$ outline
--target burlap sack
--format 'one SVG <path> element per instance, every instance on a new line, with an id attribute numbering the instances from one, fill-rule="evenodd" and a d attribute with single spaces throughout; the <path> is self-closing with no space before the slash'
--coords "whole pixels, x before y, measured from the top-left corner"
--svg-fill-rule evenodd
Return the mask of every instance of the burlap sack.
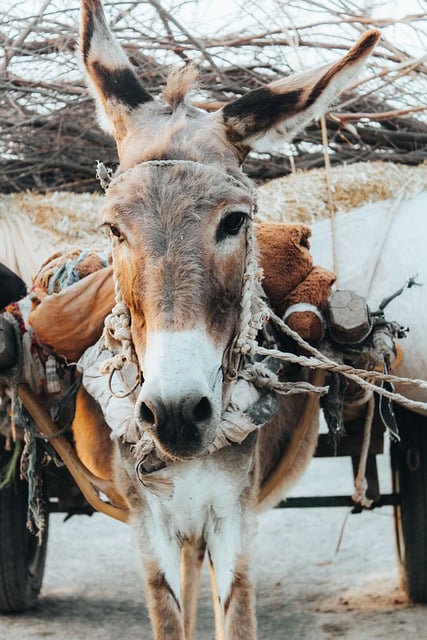
<path id="1" fill-rule="evenodd" d="M 111 266 L 101 269 L 91 274 L 60 292 L 47 295 L 43 292 L 34 291 L 34 296 L 41 300 L 29 314 L 29 322 L 32 326 L 39 342 L 52 348 L 56 355 L 64 357 L 69 362 L 76 362 L 86 348 L 95 343 L 102 333 L 104 319 L 114 305 L 114 289 Z"/>

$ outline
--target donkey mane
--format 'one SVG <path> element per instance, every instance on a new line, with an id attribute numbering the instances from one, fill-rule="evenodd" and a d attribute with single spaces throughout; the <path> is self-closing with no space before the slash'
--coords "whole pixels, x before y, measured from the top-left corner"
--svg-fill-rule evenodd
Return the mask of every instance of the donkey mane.
<path id="1" fill-rule="evenodd" d="M 174 110 L 179 106 L 186 102 L 187 97 L 190 92 L 196 88 L 199 75 L 199 72 L 193 63 L 190 63 L 182 68 L 172 70 L 168 77 L 162 93 L 162 97 L 167 104 Z"/>
<path id="2" fill-rule="evenodd" d="M 172 113 L 167 114 L 162 111 L 171 107 L 157 103 L 156 110 L 152 110 L 151 114 L 147 114 L 147 109 L 151 110 L 151 106 L 138 108 L 134 113 L 139 126 L 132 133 L 132 148 L 127 148 L 121 159 L 121 169 L 125 171 L 135 164 L 151 159 L 166 160 L 188 159 L 208 165 L 225 166 L 231 174 L 236 173 L 235 156 L 231 147 L 227 150 L 227 144 L 220 121 L 212 121 L 207 114 L 187 104 L 184 96 L 183 100 L 179 105 L 176 101 Z M 170 95 L 171 99 L 178 97 L 179 86 L 177 92 Z M 172 82 L 179 82 L 176 77 Z"/>

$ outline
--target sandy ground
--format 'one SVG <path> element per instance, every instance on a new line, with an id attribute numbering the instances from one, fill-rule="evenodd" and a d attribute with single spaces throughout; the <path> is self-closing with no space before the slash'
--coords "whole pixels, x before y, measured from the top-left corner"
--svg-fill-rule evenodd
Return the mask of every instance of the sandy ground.
<path id="1" fill-rule="evenodd" d="M 400 588 L 393 536 L 393 523 L 391 507 L 348 517 L 348 509 L 307 509 L 272 510 L 259 517 L 259 531 L 254 546 L 254 580 L 256 584 L 259 640 L 395 639 L 403 640 L 427 637 L 427 607 L 409 604 Z M 60 515 L 52 515 L 46 574 L 37 610 L 23 615 L 0 618 L 0 640 L 39 640 L 50 637 L 60 640 L 148 640 L 151 636 L 141 584 L 129 529 L 124 525 L 99 514 L 91 517 L 78 516 L 65 523 Z M 326 495 L 351 492 L 350 460 L 316 459 L 292 495 Z M 205 570 L 200 602 L 196 640 L 209 640 L 214 638 L 208 574 Z M 384 456 L 380 459 L 384 493 L 388 490 L 388 459 Z M 341 530 L 346 521 L 339 553 L 335 553 Z"/>

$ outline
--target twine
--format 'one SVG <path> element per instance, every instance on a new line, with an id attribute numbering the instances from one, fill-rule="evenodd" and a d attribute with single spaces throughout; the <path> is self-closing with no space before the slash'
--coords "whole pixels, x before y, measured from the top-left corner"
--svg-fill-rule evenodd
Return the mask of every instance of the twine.
<path id="1" fill-rule="evenodd" d="M 375 406 L 373 394 L 372 393 L 367 402 L 367 412 L 365 420 L 363 438 L 360 456 L 359 464 L 354 486 L 354 493 L 352 496 L 353 501 L 365 508 L 370 508 L 373 503 L 372 499 L 367 498 L 368 483 L 366 477 L 366 468 L 371 438 L 371 433 Z"/>
<path id="2" fill-rule="evenodd" d="M 105 346 L 114 353 L 111 357 L 103 361 L 100 367 L 101 373 L 105 374 L 109 373 L 109 388 L 112 396 L 119 398 L 123 398 L 132 394 L 141 382 L 138 377 L 132 388 L 124 393 L 117 393 L 112 390 L 112 380 L 115 373 L 122 370 L 127 362 L 139 365 L 133 345 L 131 330 L 131 317 L 128 307 L 124 304 L 117 277 L 113 268 L 113 277 L 116 303 L 111 312 L 105 319 L 104 326 L 103 338 Z"/>
<path id="3" fill-rule="evenodd" d="M 368 381 L 370 380 L 385 381 L 393 383 L 402 383 L 419 387 L 427 390 L 427 382 L 424 380 L 401 377 L 370 370 L 358 369 L 348 365 L 336 363 L 307 342 L 287 325 L 274 312 L 270 310 L 270 320 L 277 324 L 284 333 L 296 341 L 298 345 L 310 353 L 311 357 L 303 356 L 258 346 L 255 353 L 262 356 L 269 356 L 282 361 L 318 369 L 339 373 L 353 381 L 363 388 L 375 392 L 396 402 L 409 409 L 427 411 L 427 402 L 413 401 L 398 393 L 388 391 Z"/>
<path id="4" fill-rule="evenodd" d="M 246 249 L 245 269 L 243 279 L 242 292 L 240 305 L 241 309 L 237 334 L 231 346 L 227 365 L 224 371 L 224 380 L 229 381 L 235 380 L 238 376 L 242 366 L 242 358 L 254 354 L 258 345 L 257 339 L 259 331 L 264 327 L 269 315 L 269 310 L 267 305 L 261 297 L 261 281 L 263 276 L 262 271 L 258 266 L 255 250 L 255 238 L 253 216 L 246 223 L 245 235 Z"/>

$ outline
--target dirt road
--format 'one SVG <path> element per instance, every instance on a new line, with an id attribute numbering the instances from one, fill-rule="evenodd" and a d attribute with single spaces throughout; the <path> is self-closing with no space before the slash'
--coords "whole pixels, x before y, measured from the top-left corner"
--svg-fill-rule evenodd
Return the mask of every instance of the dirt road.
<path id="1" fill-rule="evenodd" d="M 413 640 L 427 637 L 427 607 L 408 603 L 399 587 L 391 508 L 348 517 L 339 553 L 335 556 L 335 550 L 348 510 L 342 509 L 271 510 L 260 517 L 258 537 L 254 545 L 254 577 L 257 588 L 257 614 L 260 640 L 372 640 Z M 78 516 L 64 524 L 60 515 L 52 516 L 46 575 L 38 609 L 25 615 L 0 617 L 0 640 L 41 640 L 48 637 L 57 640 L 149 640 L 151 636 L 141 585 L 129 530 L 126 526 L 98 514 L 91 518 Z M 351 491 L 350 461 L 319 459 L 315 461 L 293 495 L 335 494 Z M 205 571 L 200 603 L 197 640 L 210 640 L 214 638 L 208 575 Z M 388 480 L 387 460 L 383 460 L 381 477 Z"/>

